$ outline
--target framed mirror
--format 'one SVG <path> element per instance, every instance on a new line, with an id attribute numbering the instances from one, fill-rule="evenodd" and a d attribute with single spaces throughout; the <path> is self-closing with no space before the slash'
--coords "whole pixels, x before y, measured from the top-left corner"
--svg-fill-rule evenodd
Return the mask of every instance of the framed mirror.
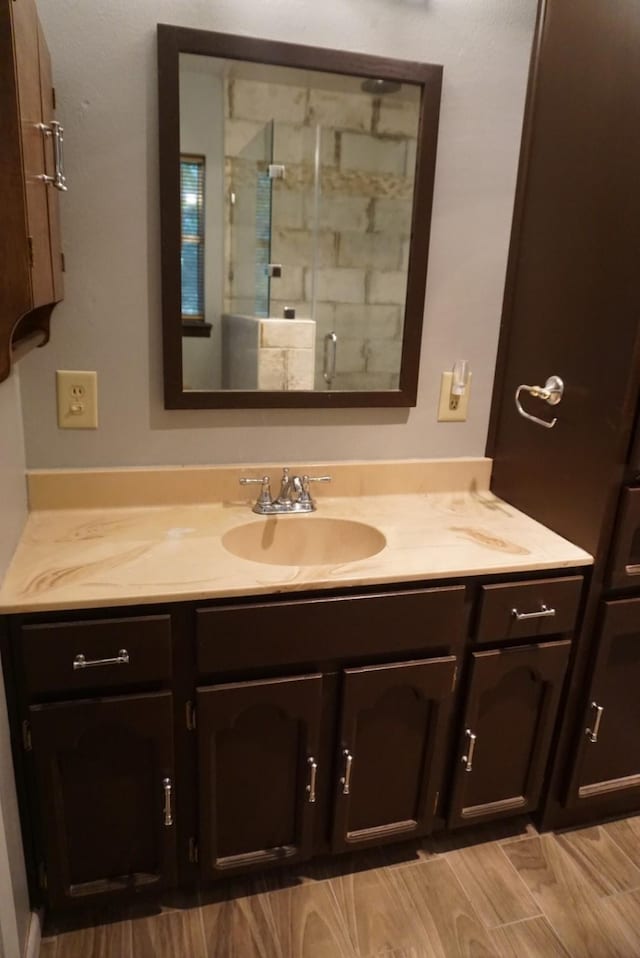
<path id="1" fill-rule="evenodd" d="M 412 406 L 416 400 L 443 67 L 163 25 L 158 25 L 158 41 L 164 379 L 166 408 Z"/>

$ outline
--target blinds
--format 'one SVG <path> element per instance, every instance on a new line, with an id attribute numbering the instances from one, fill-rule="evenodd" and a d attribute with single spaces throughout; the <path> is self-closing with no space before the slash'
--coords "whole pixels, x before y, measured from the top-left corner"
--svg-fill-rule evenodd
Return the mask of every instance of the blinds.
<path id="1" fill-rule="evenodd" d="M 204 187 L 205 161 L 203 156 L 190 156 L 182 155 L 180 163 L 181 252 L 181 306 L 183 319 L 204 319 Z"/>

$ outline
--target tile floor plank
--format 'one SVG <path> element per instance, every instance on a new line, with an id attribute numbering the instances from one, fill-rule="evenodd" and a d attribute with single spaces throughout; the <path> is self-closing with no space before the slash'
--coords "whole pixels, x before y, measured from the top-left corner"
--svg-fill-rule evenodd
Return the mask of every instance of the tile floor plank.
<path id="1" fill-rule="evenodd" d="M 39 958 L 56 958 L 57 946 L 57 940 L 54 938 L 42 940 L 40 948 Z"/>
<path id="2" fill-rule="evenodd" d="M 183 956 L 190 958 L 207 958 L 201 916 L 198 907 L 189 910 L 165 912 L 151 917 L 140 918 L 132 922 L 132 958 L 165 958 Z M 104 958 L 114 958 L 119 953 L 115 951 Z M 64 958 L 68 958 L 65 950 Z"/>
<path id="3" fill-rule="evenodd" d="M 210 905 L 203 905 L 201 910 L 209 958 L 293 958 L 357 958 L 350 943 L 346 925 L 327 881 L 316 884 L 309 883 L 285 888 L 276 888 L 268 892 L 248 895 L 242 898 Z"/>
<path id="4" fill-rule="evenodd" d="M 488 928 L 533 917 L 541 914 L 540 908 L 534 900 L 523 882 L 498 844 L 483 844 L 452 852 L 447 855 L 447 860 L 479 916 Z"/>
<path id="5" fill-rule="evenodd" d="M 124 958 L 132 958 L 132 922 L 124 921 L 80 929 L 76 931 L 66 932 L 57 936 L 57 943 L 56 958 L 112 958 L 116 956 Z"/>
<path id="6" fill-rule="evenodd" d="M 630 948 L 628 955 L 633 956 L 640 955 L 640 891 L 635 891 L 610 897 L 603 902 L 604 912 L 609 922 L 616 925 L 628 941 Z"/>
<path id="7" fill-rule="evenodd" d="M 527 885 L 554 930 L 567 950 L 577 958 L 629 958 L 628 945 L 617 928 L 606 927 L 606 917 L 602 909 L 601 900 L 588 881 L 552 835 L 538 837 L 504 845 L 503 850 Z"/>
<path id="8" fill-rule="evenodd" d="M 556 835 L 556 839 L 565 852 L 570 855 L 583 874 L 601 896 L 640 888 L 640 871 L 604 828 L 596 826 Z"/>
<path id="9" fill-rule="evenodd" d="M 395 880 L 395 869 L 379 869 L 340 877 L 331 881 L 330 887 L 334 894 L 348 930 L 350 940 L 356 953 L 363 956 L 387 954 L 392 950 L 412 947 L 421 939 L 422 927 L 404 893 L 404 887 Z"/>
<path id="10" fill-rule="evenodd" d="M 565 949 L 544 917 L 536 917 L 498 928 L 492 930 L 491 935 L 495 943 L 499 958 L 570 958 L 569 952 Z"/>
<path id="11" fill-rule="evenodd" d="M 625 853 L 636 866 L 640 867 L 640 816 L 634 816 L 617 821 L 607 823 L 601 827 Z"/>
<path id="12" fill-rule="evenodd" d="M 495 952 L 487 932 L 462 889 L 448 863 L 444 860 L 437 859 L 422 864 L 400 869 L 395 872 L 396 880 L 403 883 L 412 905 L 424 928 L 424 939 L 415 944 L 437 958 L 495 958 Z"/>

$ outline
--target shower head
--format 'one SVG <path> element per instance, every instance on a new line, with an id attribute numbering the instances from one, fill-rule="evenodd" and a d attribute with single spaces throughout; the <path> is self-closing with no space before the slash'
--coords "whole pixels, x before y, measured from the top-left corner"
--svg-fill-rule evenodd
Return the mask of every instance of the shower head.
<path id="1" fill-rule="evenodd" d="M 361 88 L 363 92 L 375 95 L 384 95 L 398 92 L 401 88 L 401 84 L 397 81 L 382 79 L 369 78 L 362 81 Z"/>

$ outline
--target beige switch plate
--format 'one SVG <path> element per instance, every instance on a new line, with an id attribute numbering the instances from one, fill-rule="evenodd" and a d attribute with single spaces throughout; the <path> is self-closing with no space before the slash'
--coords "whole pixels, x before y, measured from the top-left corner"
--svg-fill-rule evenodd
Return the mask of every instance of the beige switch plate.
<path id="1" fill-rule="evenodd" d="M 58 426 L 65 429 L 97 429 L 98 425 L 97 392 L 97 373 L 93 371 L 79 371 L 57 370 L 56 375 Z"/>
<path id="2" fill-rule="evenodd" d="M 441 386 L 438 413 L 438 422 L 447 422 L 466 421 L 472 380 L 472 373 L 469 374 L 469 380 L 464 394 L 459 398 L 458 407 L 454 409 L 450 408 L 452 377 L 452 372 L 442 372 Z"/>

